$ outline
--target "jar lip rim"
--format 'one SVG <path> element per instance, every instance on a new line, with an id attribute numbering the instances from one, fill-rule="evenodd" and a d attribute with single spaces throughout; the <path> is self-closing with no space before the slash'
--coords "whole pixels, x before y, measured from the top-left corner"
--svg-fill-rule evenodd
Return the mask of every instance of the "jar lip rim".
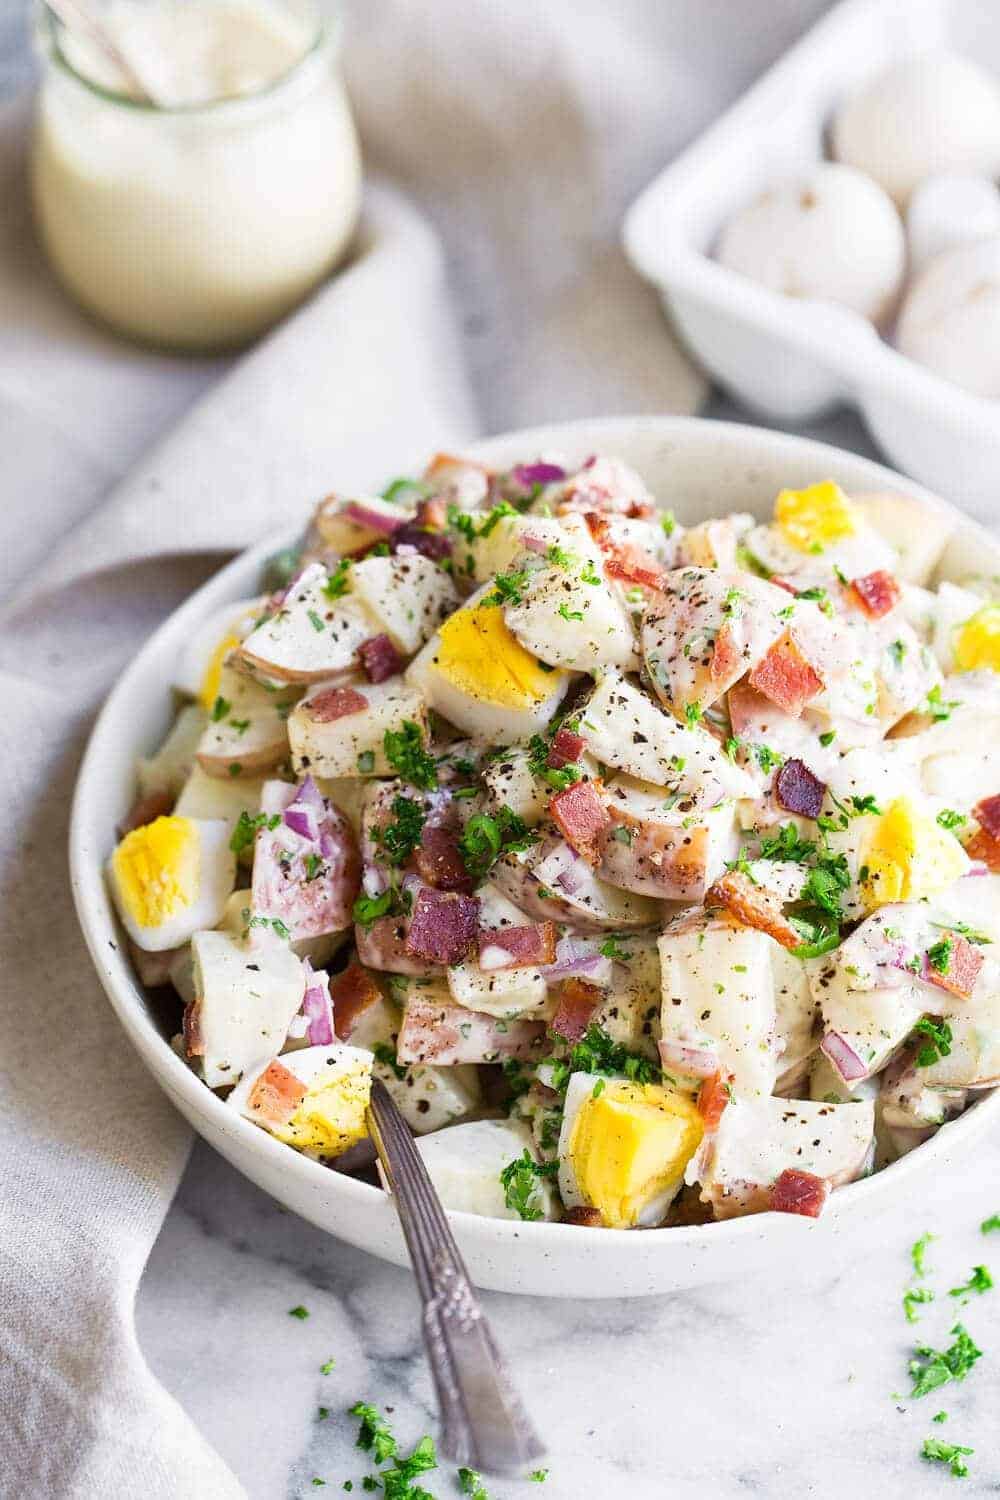
<path id="1" fill-rule="evenodd" d="M 332 50 L 339 39 L 341 26 L 340 17 L 324 17 L 317 6 L 313 36 L 307 48 L 287 69 L 260 87 L 243 94 L 218 96 L 184 104 L 168 105 L 138 98 L 99 83 L 72 63 L 60 44 L 60 23 L 52 10 L 41 0 L 37 6 L 41 25 L 45 27 L 49 44 L 48 54 L 56 66 L 75 82 L 104 102 L 150 116 L 187 117 L 243 108 L 257 104 L 277 95 L 304 72 L 321 53 Z"/>

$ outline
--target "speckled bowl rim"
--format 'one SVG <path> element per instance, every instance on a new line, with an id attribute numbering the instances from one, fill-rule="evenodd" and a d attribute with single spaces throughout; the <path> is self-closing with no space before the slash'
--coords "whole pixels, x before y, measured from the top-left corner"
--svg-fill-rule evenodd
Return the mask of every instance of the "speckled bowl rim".
<path id="1" fill-rule="evenodd" d="M 78 776 L 71 813 L 69 848 L 71 883 L 80 925 L 103 987 L 127 1035 L 152 1074 L 197 1129 L 227 1137 L 284 1179 L 297 1180 L 301 1198 L 317 1199 L 349 1219 L 354 1206 L 370 1211 L 381 1198 L 385 1245 L 353 1239 L 375 1253 L 399 1261 L 395 1218 L 388 1197 L 374 1186 L 336 1172 L 288 1148 L 233 1111 L 195 1076 L 162 1035 L 128 960 L 101 870 L 113 842 L 113 826 L 93 826 L 94 808 L 102 799 L 103 768 L 111 751 L 119 754 L 124 725 L 130 725 L 129 702 L 148 675 L 150 659 L 220 605 L 256 591 L 265 559 L 301 538 L 305 516 L 297 525 L 269 537 L 237 556 L 187 599 L 144 644 L 111 691 L 94 725 Z M 609 1237 L 614 1241 L 613 1257 L 625 1273 L 632 1257 L 649 1258 L 652 1241 L 671 1248 L 720 1249 L 725 1241 L 737 1256 L 740 1240 L 794 1236 L 857 1214 L 912 1179 L 964 1152 L 1000 1118 L 1000 1090 L 983 1094 L 975 1105 L 909 1154 L 879 1172 L 836 1191 L 819 1221 L 769 1213 L 715 1223 L 634 1232 L 492 1219 L 457 1211 L 448 1213 L 460 1245 L 472 1253 L 480 1246 L 530 1262 L 534 1250 L 548 1257 L 599 1240 L 602 1264 L 607 1264 Z M 629 432 L 662 442 L 699 443 L 752 469 L 754 452 L 814 466 L 817 477 L 850 468 L 870 490 L 887 490 L 922 501 L 978 547 L 1000 556 L 997 540 L 962 512 L 885 467 L 836 447 L 762 428 L 679 417 L 639 416 L 580 420 L 531 428 L 465 446 L 462 453 L 485 462 L 508 463 L 516 456 L 565 449 L 629 454 Z M 130 758 L 150 752 L 140 724 L 129 747 Z M 169 722 L 170 685 L 164 682 L 164 723 Z M 608 1296 L 603 1284 L 577 1295 Z M 531 1273 L 526 1262 L 523 1289 L 531 1294 Z M 615 1295 L 630 1295 L 625 1284 Z"/>

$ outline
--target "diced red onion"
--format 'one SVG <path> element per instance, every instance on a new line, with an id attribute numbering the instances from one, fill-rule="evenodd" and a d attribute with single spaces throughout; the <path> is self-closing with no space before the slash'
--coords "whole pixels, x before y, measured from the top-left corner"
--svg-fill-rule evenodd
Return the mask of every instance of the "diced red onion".
<path id="1" fill-rule="evenodd" d="M 600 986 L 610 985 L 612 974 L 612 961 L 600 953 L 596 945 L 574 936 L 565 936 L 558 940 L 556 948 L 556 960 L 552 965 L 539 966 L 539 973 L 546 979 L 562 979 L 570 977 L 583 977 Z"/>
<path id="2" fill-rule="evenodd" d="M 511 472 L 511 476 L 516 483 L 529 488 L 537 484 L 546 485 L 564 480 L 567 476 L 565 469 L 557 464 L 540 461 L 530 464 L 519 464 Z"/>
<path id="3" fill-rule="evenodd" d="M 325 801 L 311 774 L 307 774 L 299 786 L 294 800 L 299 803 L 308 804 L 320 810 L 324 809 Z"/>
<path id="4" fill-rule="evenodd" d="M 542 884 L 549 887 L 558 886 L 567 894 L 573 894 L 581 882 L 581 876 L 575 871 L 580 858 L 569 845 L 559 839 L 535 867 L 533 873 L 536 879 Z"/>
<path id="5" fill-rule="evenodd" d="M 310 842 L 316 842 L 318 831 L 315 814 L 310 807 L 292 804 L 283 814 L 283 820 L 286 826 L 302 838 Z"/>
<path id="6" fill-rule="evenodd" d="M 308 959 L 303 959 L 303 967 L 306 977 L 306 987 L 302 1003 L 302 1011 L 308 1020 L 308 1038 L 311 1045 L 331 1045 L 336 1040 L 333 1023 L 333 1010 L 329 993 L 327 976 L 324 971 L 313 972 Z"/>
<path id="7" fill-rule="evenodd" d="M 286 809 L 297 800 L 298 794 L 294 786 L 281 780 L 273 779 L 264 782 L 261 791 L 260 810 L 269 817 L 282 815 Z"/>
<path id="8" fill-rule="evenodd" d="M 365 506 L 362 502 L 350 501 L 344 508 L 342 514 L 357 525 L 387 537 L 392 535 L 406 523 L 407 517 L 405 513 L 397 515 L 388 515 Z"/>
<path id="9" fill-rule="evenodd" d="M 821 1040 L 820 1049 L 829 1060 L 845 1083 L 855 1082 L 866 1077 L 869 1069 L 840 1034 L 829 1030 Z"/>

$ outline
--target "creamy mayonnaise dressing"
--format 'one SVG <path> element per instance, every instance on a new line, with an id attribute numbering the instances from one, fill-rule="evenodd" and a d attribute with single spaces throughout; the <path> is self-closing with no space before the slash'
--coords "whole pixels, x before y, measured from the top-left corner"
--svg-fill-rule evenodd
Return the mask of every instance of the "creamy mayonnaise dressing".
<path id="1" fill-rule="evenodd" d="M 161 108 L 140 108 L 100 95 L 61 67 L 50 68 L 40 98 L 33 164 L 34 194 L 42 236 L 57 273 L 82 303 L 107 321 L 133 335 L 176 347 L 203 348 L 243 343 L 288 311 L 336 264 L 354 231 L 360 199 L 360 159 L 350 112 L 326 46 L 313 47 L 314 30 L 301 19 L 263 0 L 151 0 L 146 5 L 120 0 L 106 12 L 114 39 Z M 128 95 L 128 83 L 97 48 L 66 37 L 66 57 L 79 76 L 117 95 Z"/>

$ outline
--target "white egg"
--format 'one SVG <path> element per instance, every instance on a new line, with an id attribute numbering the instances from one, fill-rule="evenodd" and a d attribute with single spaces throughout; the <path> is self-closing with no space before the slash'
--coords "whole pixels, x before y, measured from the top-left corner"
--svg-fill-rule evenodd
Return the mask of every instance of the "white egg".
<path id="1" fill-rule="evenodd" d="M 934 174 L 957 173 L 996 177 L 1000 171 L 1000 89 L 990 74 L 970 60 L 945 49 L 911 56 L 871 80 L 839 107 L 831 129 L 834 157 L 869 175 L 902 207 L 920 182 Z"/>
<path id="2" fill-rule="evenodd" d="M 822 300 L 842 305 L 877 323 L 890 315 L 898 295 L 905 270 L 905 239 L 902 224 L 892 202 L 875 182 L 849 167 L 822 162 L 805 175 L 766 190 L 733 216 L 722 232 L 717 251 L 719 262 L 774 291 L 795 298 Z"/>
<path id="3" fill-rule="evenodd" d="M 1000 236 L 955 248 L 933 259 L 913 283 L 904 301 L 896 333 L 896 345 L 902 353 L 972 393 L 993 399 L 1000 397 Z"/>
<path id="4" fill-rule="evenodd" d="M 906 214 L 906 227 L 911 277 L 937 255 L 958 246 L 1000 234 L 1000 195 L 995 184 L 985 177 L 965 176 L 936 176 L 923 181 L 911 196 Z"/>
<path id="5" fill-rule="evenodd" d="M 108 880 L 118 913 L 130 937 L 142 950 L 161 951 L 182 945 L 201 929 L 214 927 L 220 920 L 235 880 L 236 859 L 229 847 L 230 825 L 225 821 L 173 816 L 159 818 L 124 835 L 108 861 Z"/>
<path id="6" fill-rule="evenodd" d="M 456 1125 L 419 1139 L 417 1147 L 442 1202 L 448 1209 L 502 1219 L 521 1219 L 517 1209 L 509 1205 L 500 1174 L 527 1151 L 535 1159 L 531 1132 L 523 1123 L 513 1120 L 481 1120 Z M 559 1217 L 558 1205 L 550 1180 L 536 1175 L 529 1185 L 527 1205 L 540 1219 L 551 1220 Z"/>

